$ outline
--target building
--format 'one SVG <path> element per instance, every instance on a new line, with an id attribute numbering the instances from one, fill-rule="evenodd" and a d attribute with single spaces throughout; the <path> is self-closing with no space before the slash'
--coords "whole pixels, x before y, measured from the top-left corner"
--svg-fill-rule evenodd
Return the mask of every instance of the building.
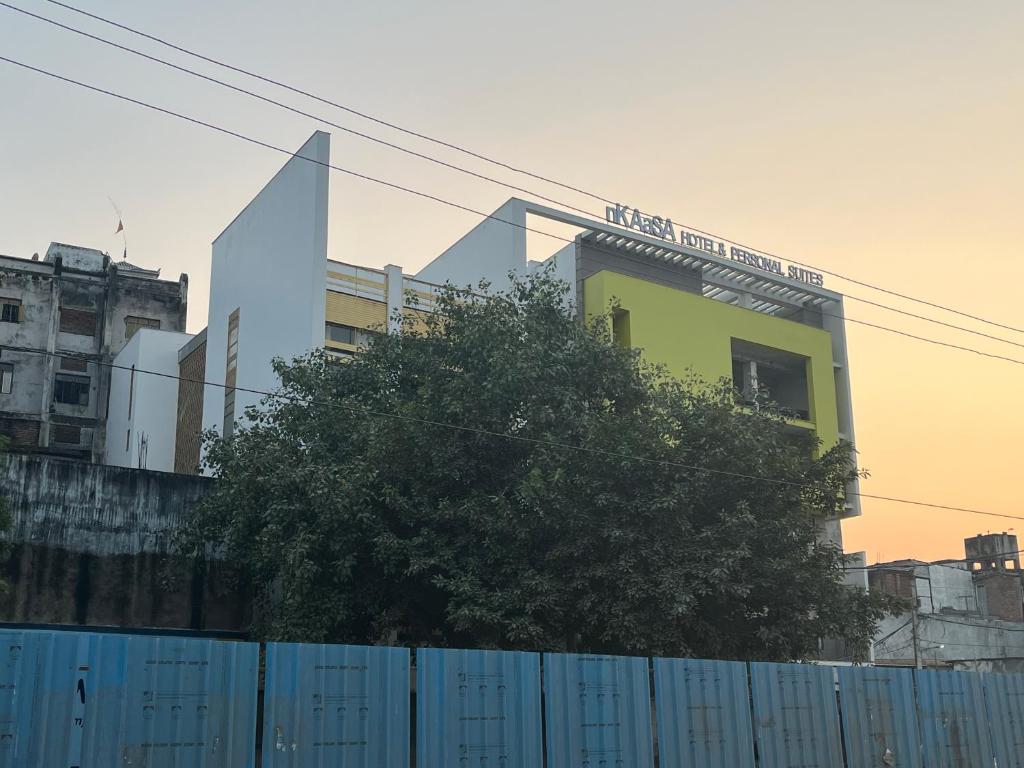
<path id="1" fill-rule="evenodd" d="M 98 250 L 52 242 L 42 260 L 0 256 L 0 434 L 6 435 L 15 449 L 48 452 L 99 462 L 104 460 L 112 362 L 139 329 L 184 330 L 187 304 L 187 276 L 183 274 L 177 281 L 160 280 L 159 271 L 140 268 L 125 261 L 115 262 Z"/>
<path id="2" fill-rule="evenodd" d="M 1024 622 L 1024 592 L 1020 566 L 1020 552 L 1016 535 L 1003 533 L 980 535 L 964 540 L 965 552 L 977 591 L 979 608 L 983 615 L 1015 622 Z"/>
<path id="3" fill-rule="evenodd" d="M 981 535 L 964 540 L 966 559 L 933 563 L 905 560 L 876 564 L 867 569 L 870 589 L 902 598 L 910 607 L 904 614 L 885 619 L 880 625 L 874 642 L 873 655 L 876 663 L 894 665 L 948 666 L 960 669 L 993 668 L 1024 669 L 1024 604 L 1016 536 L 1002 533 Z"/>
<path id="4" fill-rule="evenodd" d="M 171 446 L 175 471 L 195 471 L 200 458 L 199 433 L 205 429 L 229 436 L 246 411 L 278 383 L 270 362 L 276 358 L 288 360 L 320 347 L 351 355 L 369 331 L 395 329 L 404 314 L 429 311 L 441 284 L 475 285 L 484 280 L 499 290 L 508 285 L 509 273 L 525 275 L 546 265 L 568 284 L 565 300 L 582 319 L 607 311 L 615 300 L 614 331 L 619 342 L 640 348 L 648 359 L 681 376 L 692 370 L 709 380 L 731 379 L 753 408 L 770 399 L 788 412 L 790 429 L 814 433 L 824 449 L 854 438 L 842 296 L 824 287 L 822 275 L 676 226 L 671 221 L 621 206 L 608 207 L 603 223 L 513 197 L 412 276 L 394 264 L 378 269 L 360 266 L 357 260 L 327 255 L 329 135 L 317 131 L 212 242 L 210 299 L 206 330 L 178 348 L 179 386 L 175 419 L 161 419 L 161 433 L 144 428 L 151 468 L 155 439 Z M 548 226 L 575 233 L 566 239 L 548 240 L 533 233 Z M 141 441 L 140 429 L 119 421 L 119 441 Z M 823 536 L 841 542 L 839 519 L 825 522 Z M 859 501 L 854 484 L 845 515 L 859 515 Z M 134 398 L 154 378 L 136 376 Z M 139 446 L 123 448 L 137 463 Z"/>

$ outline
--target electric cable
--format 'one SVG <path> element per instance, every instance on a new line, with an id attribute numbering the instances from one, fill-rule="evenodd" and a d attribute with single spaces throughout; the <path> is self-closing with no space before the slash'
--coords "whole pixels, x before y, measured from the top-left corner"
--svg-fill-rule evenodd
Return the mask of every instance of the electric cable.
<path id="1" fill-rule="evenodd" d="M 571 244 L 574 240 L 499 217 L 441 197 L 329 163 L 294 153 L 286 149 L 235 131 L 162 107 L 15 60 L 1 55 L 0 60 L 43 75 L 201 126 L 221 133 L 289 156 L 294 157 L 367 181 L 410 194 L 511 226 Z M 813 311 L 821 315 L 885 331 L 930 344 L 972 353 L 985 357 L 1024 366 L 1024 360 L 987 352 L 978 349 L 926 337 L 815 308 Z M 588 244 L 589 247 L 615 254 L 612 250 Z M 596 229 L 600 229 L 600 225 L 595 222 Z"/>
<path id="2" fill-rule="evenodd" d="M 814 484 L 756 475 L 634 455 L 622 452 L 506 433 L 481 428 L 455 424 L 335 402 L 311 399 L 287 394 L 191 378 L 159 371 L 155 371 L 93 359 L 92 356 L 9 345 L 0 345 L 0 350 L 79 360 L 84 358 L 104 367 L 176 380 L 180 382 L 209 386 L 309 405 L 317 405 L 375 417 L 389 418 L 507 440 L 567 450 L 572 450 L 631 461 L 655 464 L 738 479 L 748 480 L 792 488 L 813 488 Z M 993 512 L 847 490 L 847 495 L 948 511 L 953 511 L 1009 519 L 1024 520 L 1024 516 Z"/>
<path id="3" fill-rule="evenodd" d="M 590 211 L 526 188 L 514 185 L 356 130 L 260 94 L 102 37 L 42 16 L 0 0 L 0 6 L 73 33 L 115 48 L 272 105 L 287 111 L 327 125 L 365 140 L 370 141 L 441 166 L 539 199 L 586 216 L 599 219 L 599 215 Z M 915 313 L 868 299 L 846 293 L 845 298 L 923 321 L 1014 346 L 1024 349 L 1024 343 L 1015 341 Z M 719 236 L 701 232 L 713 237 Z"/>
<path id="4" fill-rule="evenodd" d="M 141 37 L 184 54 L 342 110 L 364 119 L 406 134 L 467 155 L 510 171 L 536 179 L 614 206 L 618 203 L 605 196 L 509 164 L 450 142 L 412 130 L 248 69 L 227 63 L 176 44 L 165 39 L 102 16 L 84 10 L 59 0 L 45 0 L 54 5 Z M 692 226 L 680 224 L 683 228 L 747 249 L 843 280 L 906 300 L 965 317 L 983 323 L 1024 334 L 1024 329 L 994 321 L 941 304 L 902 293 L 816 266 L 780 256 Z"/>

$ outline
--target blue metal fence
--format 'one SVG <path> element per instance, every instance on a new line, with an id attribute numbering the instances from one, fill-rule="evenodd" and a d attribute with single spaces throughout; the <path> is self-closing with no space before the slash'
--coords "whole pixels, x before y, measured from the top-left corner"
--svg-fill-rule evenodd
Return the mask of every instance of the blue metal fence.
<path id="1" fill-rule="evenodd" d="M 804 768 L 964 768 L 1024 768 L 1024 675 L 959 673 L 878 668 L 654 659 L 658 768 L 755 768 Z M 0 768 L 185 768 L 252 768 L 256 754 L 259 645 L 184 637 L 18 630 L 0 632 Z M 417 768 L 653 768 L 654 758 L 648 659 L 612 656 L 544 654 L 525 653 L 420 649 L 417 653 Z M 410 768 L 410 655 L 407 649 L 271 643 L 266 646 L 262 768 Z"/>
<path id="2" fill-rule="evenodd" d="M 26 765 L 33 732 L 33 708 L 31 704 L 36 699 L 38 656 L 41 650 L 41 636 L 28 632 L 2 632 L 0 636 L 0 766 L 19 766 Z"/>
<path id="3" fill-rule="evenodd" d="M 408 649 L 359 646 L 267 643 L 263 727 L 263 768 L 406 768 L 409 764 L 410 719 L 410 658 Z"/>
<path id="4" fill-rule="evenodd" d="M 660 768 L 754 768 L 754 758 L 746 663 L 736 662 L 667 659 L 655 658 L 654 664 L 655 698 Z"/>
<path id="5" fill-rule="evenodd" d="M 542 765 L 540 659 L 539 654 L 493 651 L 417 649 L 417 768 L 453 768 L 461 766 L 494 766 L 498 768 L 535 768 Z"/>
<path id="6" fill-rule="evenodd" d="M 1024 674 L 989 674 L 980 676 L 985 697 L 994 754 L 999 768 L 1024 768 Z"/>
<path id="7" fill-rule="evenodd" d="M 922 738 L 924 764 L 929 768 L 960 768 L 977 766 L 987 768 L 994 763 L 980 674 L 926 670 L 915 672 L 918 689 L 919 718 Z"/>
<path id="8" fill-rule="evenodd" d="M 617 768 L 651 768 L 653 764 L 653 741 L 651 723 L 651 704 L 647 658 L 549 653 L 544 655 L 544 680 L 548 768 L 597 768 L 602 765 Z"/>
<path id="9" fill-rule="evenodd" d="M 912 671 L 900 669 L 842 667 L 837 670 L 838 676 L 844 743 L 848 763 L 852 766 L 890 766 L 894 768 L 921 768 L 920 742 Z"/>
<path id="10" fill-rule="evenodd" d="M 811 665 L 751 663 L 754 727 L 760 767 L 765 768 L 832 768 L 843 765 L 837 705 L 832 668 Z"/>
<path id="11" fill-rule="evenodd" d="M 150 768 L 250 768 L 254 761 L 259 647 L 255 644 L 189 638 L 104 635 L 95 637 L 90 649 L 89 680 L 85 702 L 85 725 L 82 741 L 82 766 L 143 766 Z"/>

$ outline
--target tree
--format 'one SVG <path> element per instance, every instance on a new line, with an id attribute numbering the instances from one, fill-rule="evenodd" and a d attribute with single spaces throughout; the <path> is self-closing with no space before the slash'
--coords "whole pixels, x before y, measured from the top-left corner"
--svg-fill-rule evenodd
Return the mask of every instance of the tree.
<path id="1" fill-rule="evenodd" d="M 793 434 L 777 412 L 740 409 L 729 382 L 676 381 L 613 342 L 608 316 L 581 324 L 563 304 L 564 285 L 541 273 L 487 299 L 465 290 L 446 289 L 431 315 L 404 318 L 402 334 L 376 334 L 352 361 L 339 362 L 322 353 L 275 366 L 283 384 L 229 441 L 208 436 L 206 463 L 220 480 L 180 535 L 183 552 L 198 553 L 213 544 L 243 572 L 255 595 L 254 630 L 268 639 L 356 642 L 399 641 L 445 645 L 792 660 L 814 652 L 821 637 L 841 638 L 862 650 L 887 607 L 878 597 L 844 587 L 842 551 L 820 539 L 820 521 L 842 511 L 844 486 L 854 473 L 848 448 L 837 446 L 817 457 L 814 437 Z"/>

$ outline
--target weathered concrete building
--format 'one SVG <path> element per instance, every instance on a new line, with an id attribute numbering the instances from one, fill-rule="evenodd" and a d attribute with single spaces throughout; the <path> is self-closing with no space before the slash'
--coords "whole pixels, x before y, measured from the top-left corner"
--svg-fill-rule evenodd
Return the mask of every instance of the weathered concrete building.
<path id="1" fill-rule="evenodd" d="M 987 664 L 1009 669 L 1024 662 L 1024 602 L 1016 536 L 1004 533 L 981 535 L 964 540 L 966 559 L 934 563 L 906 560 L 877 564 L 867 569 L 870 589 L 903 598 L 911 608 L 901 615 L 887 618 L 880 624 L 873 649 L 875 663 L 898 665 L 949 666 L 966 669 L 983 668 Z"/>
<path id="2" fill-rule="evenodd" d="M 1016 535 L 1004 533 L 980 535 L 964 540 L 965 552 L 977 591 L 980 610 L 987 616 L 1013 622 L 1024 622 L 1024 583 L 1021 576 L 1019 546 Z"/>
<path id="3" fill-rule="evenodd" d="M 187 305 L 187 276 L 182 274 L 177 281 L 160 280 L 158 270 L 144 269 L 125 262 L 114 262 L 98 250 L 52 242 L 42 260 L 0 256 L 0 434 L 8 436 L 14 448 L 37 450 L 99 462 L 104 457 L 112 361 L 139 328 L 184 331 Z"/>

